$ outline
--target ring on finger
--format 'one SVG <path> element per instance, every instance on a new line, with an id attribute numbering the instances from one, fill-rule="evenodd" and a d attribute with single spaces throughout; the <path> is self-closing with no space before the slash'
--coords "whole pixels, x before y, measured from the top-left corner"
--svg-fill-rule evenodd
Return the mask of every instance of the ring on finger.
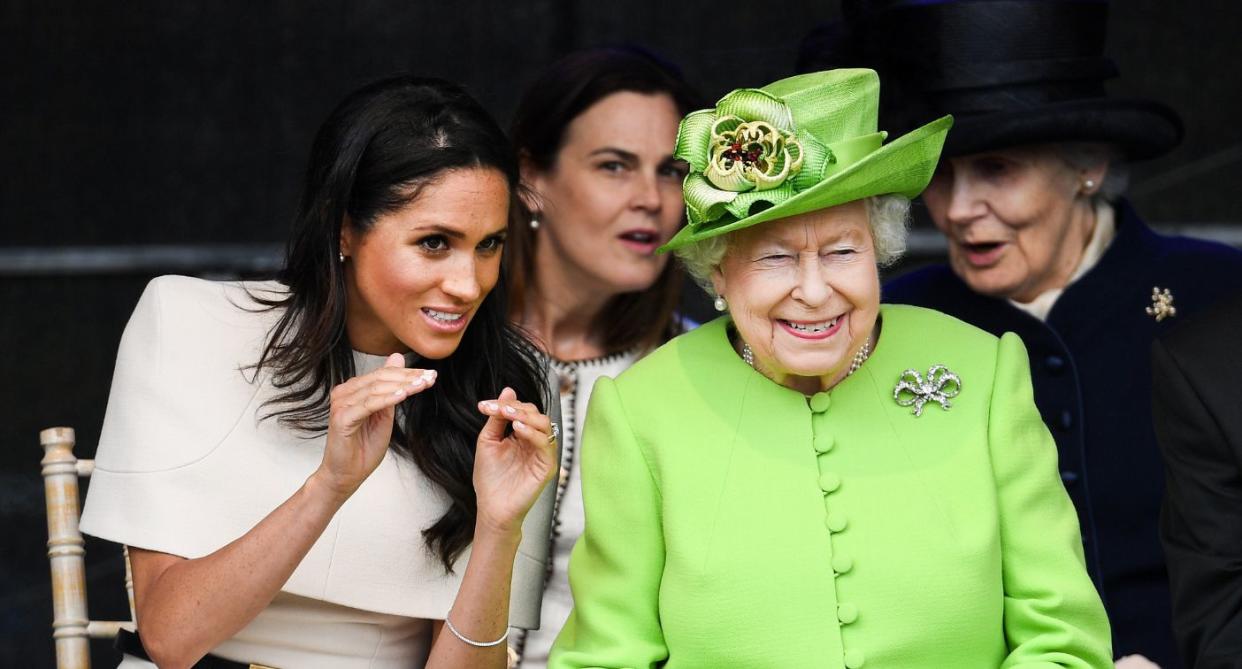
<path id="1" fill-rule="evenodd" d="M 555 443 L 558 438 L 560 433 L 560 429 L 558 423 L 553 421 L 554 422 L 550 422 L 551 430 L 547 442 L 551 444 Z"/>

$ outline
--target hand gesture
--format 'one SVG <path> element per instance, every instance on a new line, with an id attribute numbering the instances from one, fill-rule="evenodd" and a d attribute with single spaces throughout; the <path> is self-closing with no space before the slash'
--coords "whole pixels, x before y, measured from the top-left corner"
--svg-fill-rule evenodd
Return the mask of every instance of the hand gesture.
<path id="1" fill-rule="evenodd" d="M 355 377 L 333 388 L 331 392 L 328 434 L 323 460 L 316 474 L 329 488 L 342 497 L 350 496 L 378 466 L 386 453 L 391 440 L 396 406 L 407 398 L 432 386 L 437 378 L 435 370 L 405 369 L 403 355 L 394 353 L 388 357 L 383 367 L 367 374 Z"/>
<path id="2" fill-rule="evenodd" d="M 524 517 L 558 468 L 556 444 L 550 419 L 532 404 L 518 401 L 513 389 L 505 388 L 497 399 L 480 402 L 479 409 L 488 419 L 477 440 L 473 478 L 477 498 L 478 522 L 484 528 L 511 534 L 519 531 Z M 512 424 L 512 434 L 505 436 L 506 426 Z"/>

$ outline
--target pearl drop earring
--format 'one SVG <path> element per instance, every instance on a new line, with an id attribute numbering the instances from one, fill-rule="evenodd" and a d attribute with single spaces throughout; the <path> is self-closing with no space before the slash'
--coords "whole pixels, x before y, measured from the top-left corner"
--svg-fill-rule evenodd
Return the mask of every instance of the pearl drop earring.
<path id="1" fill-rule="evenodd" d="M 342 251 L 338 251 L 338 258 L 340 263 L 344 263 L 345 261 L 345 257 Z"/>
<path id="2" fill-rule="evenodd" d="M 537 217 L 532 216 L 529 225 L 532 230 L 538 230 L 540 226 L 540 222 Z"/>
<path id="3" fill-rule="evenodd" d="M 722 296 L 717 296 L 714 301 L 713 305 L 716 311 L 720 312 L 724 312 L 728 309 L 728 305 L 726 299 Z"/>

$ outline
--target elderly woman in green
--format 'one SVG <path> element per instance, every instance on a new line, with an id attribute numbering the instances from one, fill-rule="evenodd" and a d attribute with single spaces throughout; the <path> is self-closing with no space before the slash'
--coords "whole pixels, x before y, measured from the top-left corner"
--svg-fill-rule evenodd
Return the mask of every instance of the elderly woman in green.
<path id="1" fill-rule="evenodd" d="M 870 70 L 837 70 L 784 79 L 759 90 L 741 89 L 682 121 L 676 152 L 692 169 L 684 184 L 690 224 L 669 243 L 728 314 L 667 344 L 614 380 L 602 379 L 595 387 L 582 442 L 586 531 L 574 551 L 569 572 L 576 605 L 552 652 L 551 667 L 808 667 L 883 668 L 1110 667 L 1108 620 L 1084 566 L 1076 518 L 1057 473 L 1055 447 L 1033 404 L 1026 353 L 1017 336 L 996 337 L 929 309 L 880 305 L 878 269 L 902 252 L 908 203 L 931 177 L 951 119 L 943 118 L 887 144 L 875 125 L 879 81 Z"/>

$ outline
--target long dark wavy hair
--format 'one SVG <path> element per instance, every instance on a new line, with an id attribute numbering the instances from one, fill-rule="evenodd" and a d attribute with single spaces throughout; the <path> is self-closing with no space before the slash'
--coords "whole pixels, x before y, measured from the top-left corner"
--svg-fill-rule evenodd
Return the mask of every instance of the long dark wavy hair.
<path id="1" fill-rule="evenodd" d="M 256 375 L 266 370 L 278 391 L 265 418 L 276 417 L 282 425 L 309 436 L 326 432 L 331 388 L 355 375 L 351 345 L 346 334 L 347 294 L 346 274 L 338 258 L 341 227 L 347 225 L 364 235 L 380 216 L 398 210 L 419 196 L 419 188 L 451 169 L 490 168 L 504 174 L 510 189 L 510 229 L 520 217 L 518 166 L 503 132 L 483 108 L 460 87 L 438 79 L 403 76 L 375 82 L 350 94 L 321 125 L 312 146 L 304 189 L 280 279 L 289 290 L 278 297 L 253 296 L 263 307 L 283 310 L 253 371 Z M 503 271 L 497 284 L 481 304 L 453 354 L 441 360 L 419 359 L 416 366 L 438 370 L 438 382 L 431 388 L 403 402 L 390 447 L 411 461 L 451 499 L 447 512 L 422 534 L 447 571 L 471 541 L 477 510 L 472 478 L 476 438 L 486 419 L 477 410 L 477 401 L 497 397 L 505 385 L 513 388 L 520 399 L 536 404 L 543 412 L 547 393 L 542 365 L 529 340 L 507 322 Z"/>
<path id="2" fill-rule="evenodd" d="M 669 95 L 683 116 L 701 107 L 700 98 L 673 64 L 644 49 L 632 46 L 612 46 L 573 52 L 552 63 L 521 97 L 511 128 L 512 139 L 519 156 L 541 171 L 553 170 L 570 123 L 598 101 L 619 91 Z M 671 257 L 653 285 L 647 290 L 621 294 L 612 298 L 592 325 L 592 331 L 600 335 L 606 352 L 613 353 L 634 347 L 653 348 L 682 331 L 673 317 L 681 292 L 683 273 Z M 511 231 L 507 243 L 508 264 L 505 270 L 512 290 L 509 302 L 509 317 L 519 320 L 537 289 L 534 284 L 536 235 L 527 224 Z"/>

